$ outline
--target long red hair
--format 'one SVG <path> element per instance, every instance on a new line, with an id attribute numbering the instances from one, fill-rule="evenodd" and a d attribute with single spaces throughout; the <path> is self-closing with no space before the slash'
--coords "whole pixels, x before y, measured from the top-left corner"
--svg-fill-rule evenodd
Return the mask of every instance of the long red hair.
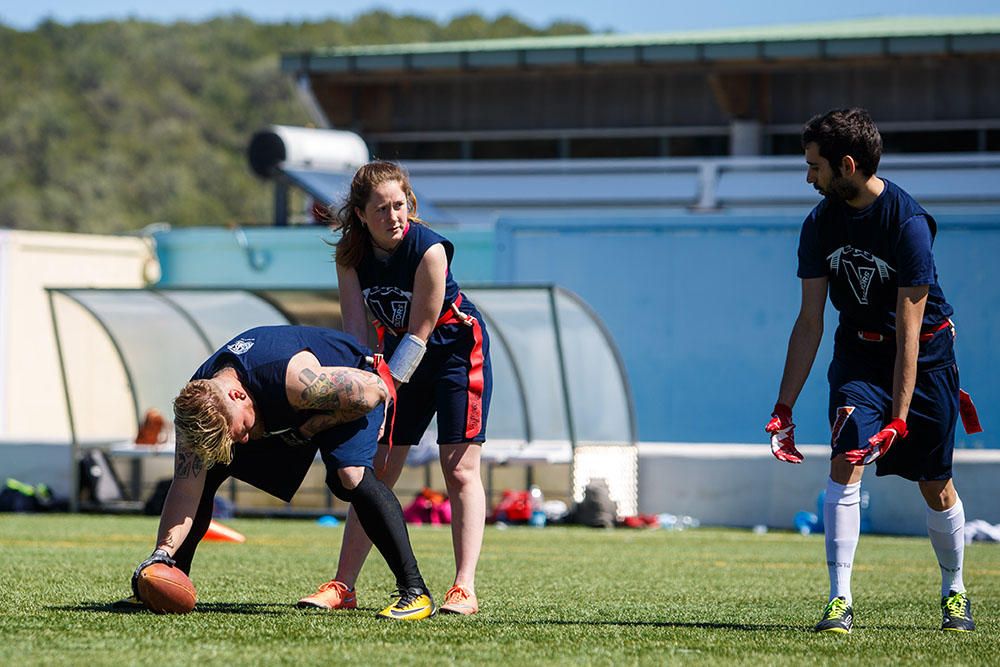
<path id="1" fill-rule="evenodd" d="M 382 184 L 388 182 L 398 182 L 405 195 L 409 212 L 410 223 L 422 223 L 417 214 L 417 200 L 406 172 L 399 164 L 387 161 L 372 161 L 359 168 L 352 180 L 351 187 L 343 205 L 337 210 L 331 227 L 333 231 L 341 231 L 341 238 L 336 244 L 334 255 L 335 261 L 338 265 L 350 268 L 356 268 L 361 261 L 366 245 L 371 239 L 369 231 L 357 215 L 356 210 L 365 208 L 373 190 Z"/>

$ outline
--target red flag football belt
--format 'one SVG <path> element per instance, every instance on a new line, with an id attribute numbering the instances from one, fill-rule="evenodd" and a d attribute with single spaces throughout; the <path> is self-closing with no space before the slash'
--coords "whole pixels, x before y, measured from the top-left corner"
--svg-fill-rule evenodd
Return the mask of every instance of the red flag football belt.
<path id="1" fill-rule="evenodd" d="M 388 425 L 389 429 L 387 439 L 388 448 L 383 467 L 383 471 L 387 470 L 392 447 L 392 430 L 395 418 L 397 397 L 394 380 L 391 375 L 388 364 L 381 353 L 377 353 L 373 355 L 373 369 L 379 376 L 385 384 L 392 403 L 392 414 Z M 386 415 L 388 413 L 389 407 L 389 400 L 385 400 Z"/>
<path id="2" fill-rule="evenodd" d="M 969 436 L 983 431 L 976 408 L 969 393 L 960 389 L 959 392 L 959 410 L 964 429 Z"/>
<path id="3" fill-rule="evenodd" d="M 484 377 L 482 345 L 483 341 L 481 325 L 476 318 L 461 312 L 459 308 L 464 298 L 460 292 L 455 300 L 435 323 L 434 329 L 449 324 L 462 324 L 472 329 L 474 342 L 470 357 L 471 364 L 468 390 L 469 396 L 466 420 L 466 438 L 473 438 L 481 431 L 481 399 L 484 386 Z M 381 353 L 384 349 L 384 338 L 387 328 L 380 320 L 373 320 L 377 336 L 378 358 L 382 359 Z M 395 392 L 387 362 L 383 361 L 376 369 L 390 387 L 390 391 L 395 404 Z M 390 452 L 392 445 L 392 429 L 396 411 L 394 405 L 392 418 L 389 425 L 388 445 Z M 407 332 L 391 329 L 395 335 L 402 335 Z M 386 456 L 386 466 L 389 460 Z"/>
<path id="4" fill-rule="evenodd" d="M 870 342 L 882 342 L 894 340 L 893 334 L 883 334 L 876 332 L 858 330 L 857 335 L 862 340 Z M 950 327 L 955 328 L 950 318 L 946 320 L 928 330 L 921 333 L 919 339 L 922 342 L 926 342 L 932 339 L 935 334 L 940 331 Z"/>
<path id="5" fill-rule="evenodd" d="M 959 411 L 964 430 L 970 435 L 982 432 L 982 426 L 975 406 L 969 393 L 959 389 Z M 942 330 L 950 327 L 954 333 L 954 326 L 951 319 L 947 319 L 940 324 L 922 333 L 919 338 L 921 342 L 926 342 L 932 339 L 935 334 Z M 892 340 L 894 336 L 859 330 L 858 335 L 860 339 L 871 342 L 880 342 Z"/>
<path id="6" fill-rule="evenodd" d="M 472 327 L 472 322 L 475 318 L 466 315 L 458 309 L 464 300 L 460 292 L 456 299 L 444 312 L 435 323 L 434 329 L 447 324 L 462 323 Z M 379 320 L 376 319 L 371 322 L 376 330 L 379 350 L 380 352 L 383 348 L 385 331 L 390 331 L 397 336 L 403 336 L 407 331 L 388 327 Z"/>

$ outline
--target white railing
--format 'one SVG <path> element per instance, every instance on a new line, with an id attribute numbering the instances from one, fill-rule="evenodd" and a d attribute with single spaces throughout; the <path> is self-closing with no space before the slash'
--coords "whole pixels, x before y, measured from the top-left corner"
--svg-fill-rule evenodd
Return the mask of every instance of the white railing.
<path id="1" fill-rule="evenodd" d="M 801 211 L 816 203 L 820 197 L 805 181 L 805 162 L 798 156 L 771 157 L 669 158 L 503 161 L 417 161 L 406 163 L 414 183 L 428 200 L 463 224 L 491 223 L 500 215 L 567 214 L 614 209 L 623 213 L 763 211 L 792 207 Z M 1000 153 L 886 156 L 880 165 L 879 174 L 901 185 L 926 206 L 1000 206 Z"/>

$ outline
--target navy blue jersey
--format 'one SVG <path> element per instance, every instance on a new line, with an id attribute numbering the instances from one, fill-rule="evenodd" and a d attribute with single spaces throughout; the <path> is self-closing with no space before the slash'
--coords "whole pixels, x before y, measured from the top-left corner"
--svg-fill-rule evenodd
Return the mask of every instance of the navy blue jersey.
<path id="1" fill-rule="evenodd" d="M 451 272 L 450 266 L 454 253 L 454 246 L 449 240 L 422 224 L 410 223 L 406 233 L 393 253 L 385 260 L 377 259 L 370 244 L 366 246 L 362 259 L 356 270 L 365 303 L 372 315 L 392 332 L 403 333 L 408 329 L 415 275 L 422 258 L 431 246 L 440 243 L 445 249 L 448 267 L 445 280 L 445 295 L 440 312 L 442 315 L 458 297 L 460 289 Z"/>
<path id="2" fill-rule="evenodd" d="M 935 220 L 908 193 L 884 178 L 885 189 L 869 207 L 858 210 L 835 198 L 827 198 L 814 208 L 804 222 L 800 235 L 798 276 L 802 279 L 828 277 L 830 301 L 839 312 L 840 325 L 837 332 L 835 354 L 844 358 L 860 355 L 871 360 L 879 358 L 890 363 L 896 354 L 894 345 L 870 346 L 858 338 L 857 331 L 863 331 L 881 334 L 891 341 L 895 331 L 898 287 L 929 285 L 922 330 L 932 331 L 946 321 L 953 313 L 939 285 L 932 249 L 936 228 Z M 941 366 L 954 362 L 950 336 L 940 335 L 926 345 L 921 345 L 919 364 L 922 369 Z"/>
<path id="3" fill-rule="evenodd" d="M 427 352 L 410 381 L 400 388 L 392 433 L 396 443 L 403 445 L 416 445 L 436 413 L 438 418 L 438 442 L 442 445 L 484 441 L 492 386 L 492 374 L 489 353 L 489 338 L 481 316 L 473 303 L 463 295 L 451 272 L 454 247 L 450 241 L 423 225 L 411 222 L 402 240 L 387 260 L 377 259 L 371 246 L 366 247 L 361 261 L 356 270 L 366 307 L 385 329 L 380 333 L 381 351 L 390 359 L 403 336 L 408 329 L 415 275 L 418 267 L 427 250 L 439 242 L 445 249 L 448 267 L 445 278 L 445 294 L 438 315 L 449 314 L 448 323 L 442 323 L 441 317 L 427 341 Z M 470 319 L 464 324 L 448 312 L 453 304 Z"/>
<path id="4" fill-rule="evenodd" d="M 269 432 L 299 426 L 308 418 L 308 414 L 296 412 L 288 402 L 286 391 L 286 372 L 288 363 L 295 354 L 304 350 L 312 352 L 323 366 L 339 366 L 366 369 L 368 350 L 349 334 L 329 329 L 301 326 L 265 326 L 251 329 L 235 337 L 205 361 L 191 379 L 209 379 L 226 366 L 233 367 L 253 402 L 257 414 Z"/>

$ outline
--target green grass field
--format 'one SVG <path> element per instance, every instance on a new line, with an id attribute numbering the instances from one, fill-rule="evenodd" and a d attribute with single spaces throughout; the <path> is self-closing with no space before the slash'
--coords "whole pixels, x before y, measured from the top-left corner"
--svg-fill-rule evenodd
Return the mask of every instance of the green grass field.
<path id="1" fill-rule="evenodd" d="M 196 612 L 183 616 L 115 613 L 106 605 L 126 593 L 131 569 L 150 551 L 157 520 L 148 517 L 0 515 L 0 665 L 363 664 L 722 664 L 997 664 L 1000 659 L 1000 545 L 974 544 L 966 551 L 966 575 L 979 628 L 976 633 L 940 633 L 939 574 L 927 539 L 862 536 L 854 577 L 856 628 L 848 637 L 817 636 L 810 631 L 827 599 L 822 536 L 712 529 L 685 531 L 607 531 L 570 527 L 487 529 L 477 588 L 483 611 L 475 617 L 439 617 L 413 624 L 375 620 L 374 612 L 388 603 L 393 581 L 380 558 L 371 558 L 359 584 L 359 612 L 329 612 L 296 610 L 293 603 L 332 575 L 342 530 L 302 520 L 233 520 L 226 523 L 248 536 L 245 544 L 204 543 L 191 574 L 200 594 Z M 417 527 L 410 531 L 425 578 L 439 598 L 450 583 L 453 569 L 449 530 Z"/>

